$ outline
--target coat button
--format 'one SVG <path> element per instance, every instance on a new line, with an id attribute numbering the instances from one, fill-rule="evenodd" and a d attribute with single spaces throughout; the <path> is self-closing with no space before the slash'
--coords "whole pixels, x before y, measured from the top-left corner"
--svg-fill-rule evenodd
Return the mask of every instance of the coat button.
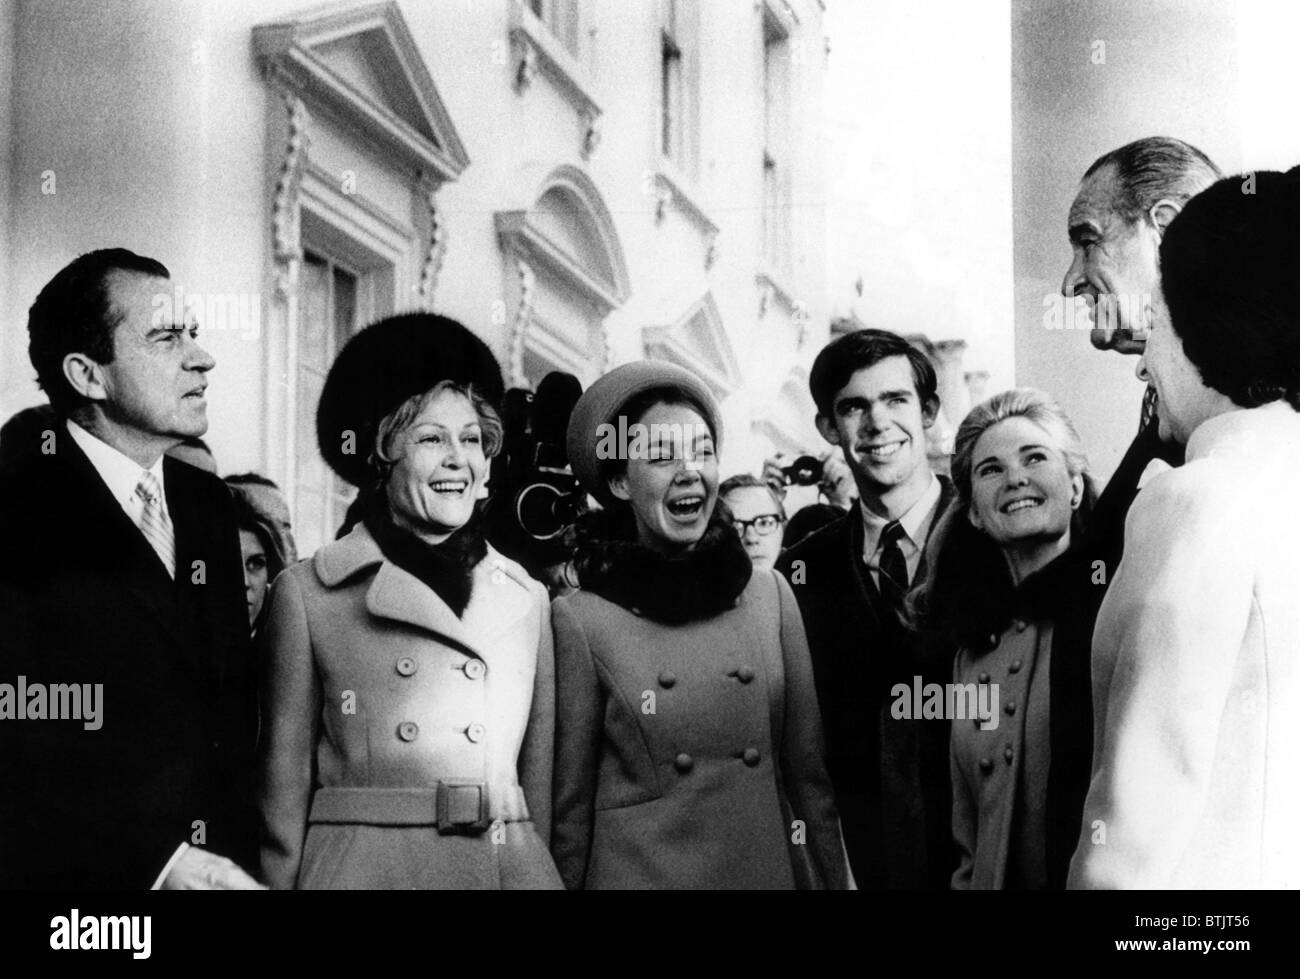
<path id="1" fill-rule="evenodd" d="M 990 633 L 988 640 L 988 648 L 991 649 L 995 648 L 1000 642 L 1000 636 L 995 633 Z"/>
<path id="2" fill-rule="evenodd" d="M 1003 756 L 1007 764 L 1011 764 L 1014 757 L 1014 752 L 1012 747 L 1009 745 L 1004 748 Z"/>
<path id="3" fill-rule="evenodd" d="M 676 683 L 677 679 L 674 673 L 670 671 L 664 671 L 659 674 L 658 681 L 661 686 L 666 689 L 673 687 Z"/>
<path id="4" fill-rule="evenodd" d="M 463 671 L 468 678 L 472 680 L 477 680 L 482 678 L 486 672 L 485 665 L 481 660 L 475 659 L 470 659 L 463 665 Z"/>
<path id="5" fill-rule="evenodd" d="M 987 758 L 981 758 L 979 761 L 980 772 L 986 775 L 992 772 L 993 768 L 993 763 L 991 759 Z"/>
<path id="6" fill-rule="evenodd" d="M 1028 623 L 1022 619 L 1017 619 L 1014 624 L 1016 632 L 1021 633 L 1026 630 Z"/>
<path id="7" fill-rule="evenodd" d="M 1010 716 L 1015 714 L 1016 706 L 1014 701 L 1010 701 L 1004 706 L 1004 710 L 1006 714 Z"/>
<path id="8" fill-rule="evenodd" d="M 416 661 L 410 657 L 402 657 L 396 661 L 395 667 L 398 674 L 404 677 L 412 676 L 416 672 L 418 667 Z"/>
<path id="9" fill-rule="evenodd" d="M 476 744 L 482 742 L 486 735 L 486 726 L 480 723 L 474 723 L 469 726 L 465 733 L 469 741 Z"/>
<path id="10" fill-rule="evenodd" d="M 419 732 L 418 724 L 408 721 L 400 723 L 397 729 L 397 734 L 400 739 L 405 742 L 412 742 L 417 739 Z"/>
<path id="11" fill-rule="evenodd" d="M 986 672 L 981 672 L 978 676 L 978 682 L 981 684 L 987 684 L 990 680 L 990 675 Z"/>
<path id="12" fill-rule="evenodd" d="M 1023 665 L 1023 662 L 1020 658 L 1012 661 L 1009 667 L 1009 672 L 1013 674 L 1018 673 L 1021 669 Z"/>
<path id="13" fill-rule="evenodd" d="M 755 748 L 751 747 L 745 749 L 742 756 L 744 763 L 749 767 L 754 767 L 758 765 L 761 759 L 760 752 Z"/>
<path id="14" fill-rule="evenodd" d="M 751 668 L 747 666 L 741 666 L 736 672 L 736 678 L 743 684 L 748 684 L 755 678 L 755 671 Z"/>
<path id="15" fill-rule="evenodd" d="M 694 763 L 692 756 L 686 753 L 679 753 L 674 760 L 674 764 L 677 770 L 681 773 L 688 773 L 693 769 Z"/>

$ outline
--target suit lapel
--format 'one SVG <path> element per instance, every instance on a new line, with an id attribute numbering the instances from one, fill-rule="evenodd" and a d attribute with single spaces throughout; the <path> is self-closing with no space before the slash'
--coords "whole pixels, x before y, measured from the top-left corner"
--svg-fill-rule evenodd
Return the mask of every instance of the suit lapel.
<path id="1" fill-rule="evenodd" d="M 927 579 L 928 571 L 929 544 L 932 539 L 936 529 L 949 508 L 954 504 L 956 496 L 951 480 L 939 474 L 940 492 L 939 498 L 935 506 L 933 516 L 930 522 L 925 541 L 919 543 L 921 550 L 921 556 L 913 583 L 913 587 Z"/>
<path id="2" fill-rule="evenodd" d="M 201 640 L 194 652 L 205 654 L 204 665 L 219 682 L 223 678 L 229 665 L 221 641 L 211 641 L 220 628 L 213 615 L 214 607 L 221 604 L 219 597 L 228 580 L 217 580 L 226 574 L 221 550 L 236 547 L 234 541 L 223 541 L 214 532 L 213 515 L 206 513 L 200 503 L 203 497 L 194 481 L 194 473 L 183 463 L 168 458 L 164 460 L 165 476 L 165 491 L 175 539 L 176 579 L 168 582 L 177 598 L 185 597 L 177 612 L 193 614 L 193 621 L 185 627 L 187 633 Z M 203 577 L 197 581 L 193 578 L 201 562 Z M 156 564 L 162 569 L 160 558 Z"/>
<path id="3" fill-rule="evenodd" d="M 842 539 L 840 550 L 844 579 L 855 593 L 856 600 L 845 603 L 849 608 L 859 613 L 860 627 L 866 635 L 878 635 L 882 624 L 880 612 L 882 599 L 863 559 L 863 551 L 865 544 L 865 529 L 860 511 L 855 508 L 845 522 L 847 530 Z"/>
<path id="4" fill-rule="evenodd" d="M 174 585 L 153 548 L 127 515 L 85 455 L 70 436 L 65 436 L 56 457 L 64 468 L 63 476 L 56 481 L 56 491 L 63 500 L 60 508 L 68 521 L 65 527 L 70 554 L 84 555 L 84 559 L 98 566 L 108 582 L 121 586 L 153 621 L 172 639 L 175 646 L 193 655 L 176 616 Z"/>

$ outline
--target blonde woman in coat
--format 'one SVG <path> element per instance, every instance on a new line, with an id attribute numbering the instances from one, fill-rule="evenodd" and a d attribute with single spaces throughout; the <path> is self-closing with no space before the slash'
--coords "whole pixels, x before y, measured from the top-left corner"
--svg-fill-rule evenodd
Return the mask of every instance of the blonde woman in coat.
<path id="1" fill-rule="evenodd" d="M 561 885 L 548 851 L 554 698 L 551 636 L 546 591 L 482 540 L 476 509 L 502 431 L 490 398 L 499 398 L 502 384 L 494 359 L 480 341 L 453 321 L 422 314 L 385 320 L 353 338 L 332 369 L 321 399 L 318 429 L 325 457 L 344 477 L 367 487 L 358 522 L 346 536 L 289 569 L 275 581 L 263 636 L 268 670 L 263 709 L 262 870 L 274 889 L 396 888 L 447 889 L 555 888 Z M 366 464 L 340 450 L 349 435 L 372 448 Z"/>

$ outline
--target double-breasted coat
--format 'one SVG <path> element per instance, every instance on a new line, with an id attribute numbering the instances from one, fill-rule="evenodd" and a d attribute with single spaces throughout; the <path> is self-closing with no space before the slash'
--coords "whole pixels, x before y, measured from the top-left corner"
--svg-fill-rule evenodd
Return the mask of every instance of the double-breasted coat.
<path id="1" fill-rule="evenodd" d="M 696 888 L 749 889 L 845 887 L 849 876 L 830 783 L 822 759 L 823 741 L 810 661 L 797 606 L 787 583 L 773 572 L 755 571 L 734 608 L 705 619 L 674 626 L 654 621 L 586 590 L 556 600 L 552 605 L 557 647 L 557 728 L 555 856 L 567 886 L 592 889 Z"/>
<path id="2" fill-rule="evenodd" d="M 262 870 L 274 888 L 437 888 L 476 889 L 560 887 L 548 849 L 553 740 L 554 678 L 549 608 L 544 588 L 492 547 L 474 569 L 472 597 L 460 618 L 420 579 L 387 560 L 363 522 L 343 538 L 283 572 L 272 588 L 270 613 L 261 636 L 267 668 L 263 713 Z"/>

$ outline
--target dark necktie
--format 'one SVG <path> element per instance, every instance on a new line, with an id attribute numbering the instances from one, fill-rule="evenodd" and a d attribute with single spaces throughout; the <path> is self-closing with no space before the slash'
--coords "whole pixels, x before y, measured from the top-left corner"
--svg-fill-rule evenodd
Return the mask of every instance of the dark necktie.
<path id="1" fill-rule="evenodd" d="M 900 545 L 901 539 L 905 536 L 905 532 L 898 521 L 892 521 L 884 527 L 881 537 L 879 568 L 881 578 L 880 589 L 882 593 L 897 601 L 906 594 L 909 584 L 906 560 Z"/>
<path id="2" fill-rule="evenodd" d="M 1155 418 L 1158 402 L 1156 389 L 1152 386 L 1148 386 L 1143 398 L 1140 418 L 1139 431 L 1144 430 Z"/>

